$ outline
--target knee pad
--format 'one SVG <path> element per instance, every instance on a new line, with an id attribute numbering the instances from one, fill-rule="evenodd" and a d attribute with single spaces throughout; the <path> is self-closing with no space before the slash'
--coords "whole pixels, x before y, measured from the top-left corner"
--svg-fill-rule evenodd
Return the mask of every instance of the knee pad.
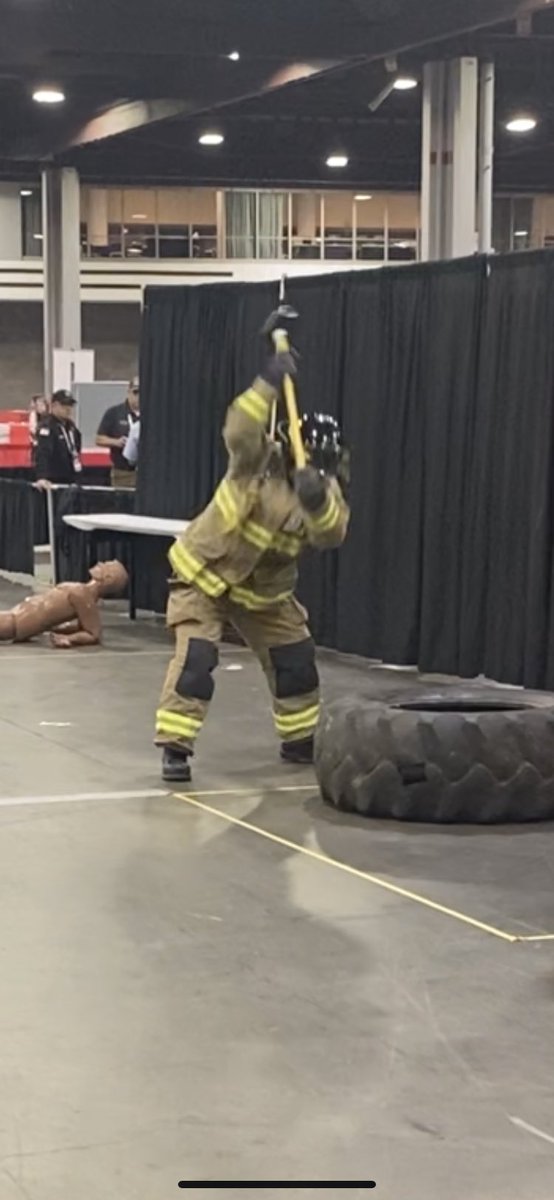
<path id="1" fill-rule="evenodd" d="M 275 696 L 279 699 L 306 695 L 317 690 L 319 685 L 319 679 L 315 661 L 315 645 L 311 637 L 294 644 L 271 647 L 269 651 L 271 662 L 275 672 Z"/>
<path id="2" fill-rule="evenodd" d="M 213 695 L 215 685 L 211 674 L 218 664 L 219 655 L 217 646 L 208 640 L 200 638 L 190 638 L 185 663 L 176 684 L 175 690 L 180 697 L 209 702 Z"/>

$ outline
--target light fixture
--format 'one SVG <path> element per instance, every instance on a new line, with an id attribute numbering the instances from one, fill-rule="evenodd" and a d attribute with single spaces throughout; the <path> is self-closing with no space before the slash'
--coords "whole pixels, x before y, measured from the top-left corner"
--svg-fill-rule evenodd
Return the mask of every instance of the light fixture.
<path id="1" fill-rule="evenodd" d="M 395 247 L 401 249 L 409 249 L 410 247 L 410 243 L 405 241 L 398 241 L 394 243 Z"/>
<path id="2" fill-rule="evenodd" d="M 363 202 L 371 200 L 373 197 L 369 194 L 356 194 L 354 198 L 356 202 Z"/>
<path id="3" fill-rule="evenodd" d="M 131 220 L 147 220 L 147 214 L 141 213 L 134 213 L 136 214 L 132 214 Z"/>
<path id="4" fill-rule="evenodd" d="M 199 144 L 206 146 L 220 146 L 224 141 L 224 137 L 221 133 L 213 132 L 206 132 L 199 137 Z"/>
<path id="5" fill-rule="evenodd" d="M 235 50 L 228 54 L 229 61 L 230 60 L 234 62 L 235 62 L 239 61 L 240 57 L 240 53 L 236 50 Z"/>
<path id="6" fill-rule="evenodd" d="M 509 132 L 518 133 L 524 133 L 529 132 L 536 128 L 537 124 L 537 119 L 528 115 L 519 115 L 512 118 L 507 122 L 505 127 Z"/>
<path id="7" fill-rule="evenodd" d="M 21 197 L 25 197 L 26 198 L 30 197 L 34 194 L 33 193 L 31 189 L 21 189 L 20 192 Z"/>
<path id="8" fill-rule="evenodd" d="M 515 230 L 514 232 L 514 236 L 517 237 L 525 237 L 529 236 L 529 231 L 525 229 L 521 230 Z"/>
<path id="9" fill-rule="evenodd" d="M 43 240 L 43 234 L 41 233 L 34 233 L 33 236 L 34 240 Z"/>
<path id="10" fill-rule="evenodd" d="M 395 90 L 404 91 L 412 90 L 418 86 L 418 80 L 412 76 L 398 76 L 394 81 L 393 86 Z"/>
<path id="11" fill-rule="evenodd" d="M 53 104 L 51 105 L 62 103 L 65 99 L 65 94 L 59 89 L 51 87 L 44 87 L 36 90 L 33 94 L 33 100 L 38 103 L 47 104 Z"/>
<path id="12" fill-rule="evenodd" d="M 343 168 L 347 166 L 349 161 L 347 155 L 335 153 L 328 156 L 326 161 L 326 165 L 331 168 Z"/>

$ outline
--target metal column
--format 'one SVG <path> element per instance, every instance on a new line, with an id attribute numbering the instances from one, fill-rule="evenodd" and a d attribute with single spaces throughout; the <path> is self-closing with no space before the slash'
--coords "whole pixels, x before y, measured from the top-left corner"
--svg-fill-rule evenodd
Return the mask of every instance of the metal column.
<path id="1" fill-rule="evenodd" d="M 422 134 L 422 259 L 449 258 L 473 254 L 476 248 L 477 62 L 475 58 L 462 58 L 446 62 L 427 63 L 424 70 Z"/>
<path id="2" fill-rule="evenodd" d="M 495 68 L 493 62 L 484 62 L 480 64 L 479 83 L 480 90 L 479 99 L 479 159 L 478 182 L 478 222 L 479 250 L 483 253 L 490 253 L 492 249 L 493 164 L 494 151 Z"/>
<path id="3" fill-rule="evenodd" d="M 43 171 L 42 180 L 44 295 L 43 314 L 44 336 L 44 389 L 46 394 L 51 394 L 53 387 L 53 349 L 79 350 L 81 346 L 80 269 L 80 195 L 78 174 L 74 169 L 48 167 Z"/>

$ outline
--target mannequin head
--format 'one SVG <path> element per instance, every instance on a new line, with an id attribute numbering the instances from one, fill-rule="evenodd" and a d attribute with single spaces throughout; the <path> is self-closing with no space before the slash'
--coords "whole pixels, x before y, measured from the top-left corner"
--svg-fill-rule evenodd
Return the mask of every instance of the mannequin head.
<path id="1" fill-rule="evenodd" d="M 92 581 L 99 585 L 100 595 L 106 595 L 110 594 L 115 595 L 124 591 L 128 582 L 128 575 L 123 565 L 117 560 L 97 564 L 90 570 L 90 574 Z"/>

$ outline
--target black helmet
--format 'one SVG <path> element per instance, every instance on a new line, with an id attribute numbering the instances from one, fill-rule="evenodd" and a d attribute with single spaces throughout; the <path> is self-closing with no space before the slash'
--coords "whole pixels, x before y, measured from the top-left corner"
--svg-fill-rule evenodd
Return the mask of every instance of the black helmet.
<path id="1" fill-rule="evenodd" d="M 313 466 L 329 475 L 337 475 L 343 455 L 343 441 L 340 427 L 336 419 L 329 414 L 316 413 L 312 414 L 304 414 L 299 420 L 302 440 L 306 451 L 308 462 Z M 287 448 L 287 458 L 291 457 L 289 426 L 288 421 L 282 421 L 278 427 L 278 436 Z"/>

